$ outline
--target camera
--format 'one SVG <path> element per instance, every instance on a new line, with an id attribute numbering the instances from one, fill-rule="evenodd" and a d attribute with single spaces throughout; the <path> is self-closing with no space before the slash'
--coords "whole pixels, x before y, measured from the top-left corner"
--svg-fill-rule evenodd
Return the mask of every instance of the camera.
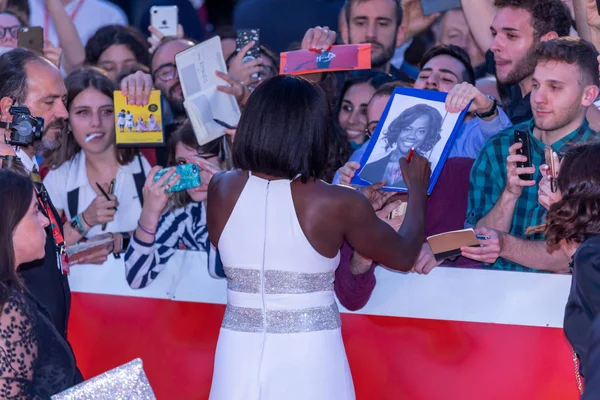
<path id="1" fill-rule="evenodd" d="M 6 123 L 0 122 L 0 127 L 11 130 L 10 139 L 4 139 L 7 144 L 18 146 L 28 146 L 35 140 L 41 140 L 44 127 L 44 122 L 43 118 L 32 116 L 30 110 L 25 106 L 13 106 L 9 109 L 9 113 L 13 116 L 13 121 L 10 123 Z"/>

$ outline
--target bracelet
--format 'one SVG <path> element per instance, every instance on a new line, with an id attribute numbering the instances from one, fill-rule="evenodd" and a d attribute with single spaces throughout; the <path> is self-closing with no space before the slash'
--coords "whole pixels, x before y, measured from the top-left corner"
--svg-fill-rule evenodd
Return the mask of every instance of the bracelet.
<path id="1" fill-rule="evenodd" d="M 92 225 L 88 222 L 87 221 L 85 217 L 84 213 L 83 211 L 80 215 L 82 220 L 83 220 L 83 222 L 91 228 L 94 226 Z"/>
<path id="2" fill-rule="evenodd" d="M 496 99 L 495 98 L 491 96 L 486 96 L 489 98 L 493 101 L 493 104 L 490 110 L 486 112 L 482 113 L 475 113 L 476 116 L 481 119 L 488 118 L 490 117 L 496 113 L 498 104 Z"/>
<path id="3" fill-rule="evenodd" d="M 156 231 L 152 231 L 147 228 L 145 228 L 138 220 L 138 227 L 145 233 L 151 236 L 155 236 L 156 235 Z"/>
<path id="4" fill-rule="evenodd" d="M 85 236 L 87 232 L 78 214 L 71 220 L 71 227 L 83 236 Z"/>

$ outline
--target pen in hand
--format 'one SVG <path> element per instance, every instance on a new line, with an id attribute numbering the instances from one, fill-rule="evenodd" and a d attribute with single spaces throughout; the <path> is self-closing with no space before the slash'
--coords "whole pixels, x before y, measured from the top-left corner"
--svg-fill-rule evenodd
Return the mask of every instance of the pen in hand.
<path id="1" fill-rule="evenodd" d="M 96 185 L 102 194 L 107 200 L 107 201 L 111 201 L 110 197 L 109 196 L 99 183 L 96 182 Z M 115 180 L 111 181 L 110 190 L 108 190 L 112 193 L 114 189 L 114 181 Z M 102 226 L 102 227 L 103 232 L 106 228 L 107 223 L 104 223 Z M 112 209 L 117 210 L 117 206 Z"/>
<path id="2" fill-rule="evenodd" d="M 410 163 L 414 154 L 415 150 L 414 148 L 411 148 L 408 153 L 407 157 L 406 158 L 407 163 Z"/>

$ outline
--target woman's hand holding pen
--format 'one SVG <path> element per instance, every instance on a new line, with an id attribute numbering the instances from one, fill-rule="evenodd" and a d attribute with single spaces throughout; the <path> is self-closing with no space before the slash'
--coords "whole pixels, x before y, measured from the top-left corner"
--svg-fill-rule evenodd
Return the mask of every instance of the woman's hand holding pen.
<path id="1" fill-rule="evenodd" d="M 108 184 L 103 189 L 106 194 L 101 193 L 97 196 L 86 210 L 82 214 L 82 222 L 89 226 L 90 230 L 94 226 L 99 225 L 113 221 L 119 202 L 114 194 L 108 194 L 109 190 Z"/>

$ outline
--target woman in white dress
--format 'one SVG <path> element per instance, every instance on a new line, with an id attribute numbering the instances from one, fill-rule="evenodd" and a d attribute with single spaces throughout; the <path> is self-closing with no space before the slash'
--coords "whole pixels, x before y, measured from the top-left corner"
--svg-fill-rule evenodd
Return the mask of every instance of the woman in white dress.
<path id="1" fill-rule="evenodd" d="M 266 80 L 251 96 L 238 126 L 233 151 L 234 170 L 214 176 L 208 188 L 207 219 L 210 240 L 219 250 L 228 280 L 228 302 L 217 346 L 210 399 L 217 400 L 306 400 L 355 399 L 354 388 L 341 334 L 339 313 L 333 290 L 334 273 L 339 263 L 339 250 L 345 239 L 361 254 L 394 269 L 407 271 L 414 265 L 424 238 L 424 213 L 430 166 L 424 158 L 415 156 L 409 165 L 404 158 L 400 162 L 410 193 L 406 218 L 398 233 L 378 218 L 370 203 L 362 194 L 346 187 L 329 185 L 319 180 L 327 161 L 327 133 L 328 107 L 324 91 L 304 78 L 283 75 Z"/>

